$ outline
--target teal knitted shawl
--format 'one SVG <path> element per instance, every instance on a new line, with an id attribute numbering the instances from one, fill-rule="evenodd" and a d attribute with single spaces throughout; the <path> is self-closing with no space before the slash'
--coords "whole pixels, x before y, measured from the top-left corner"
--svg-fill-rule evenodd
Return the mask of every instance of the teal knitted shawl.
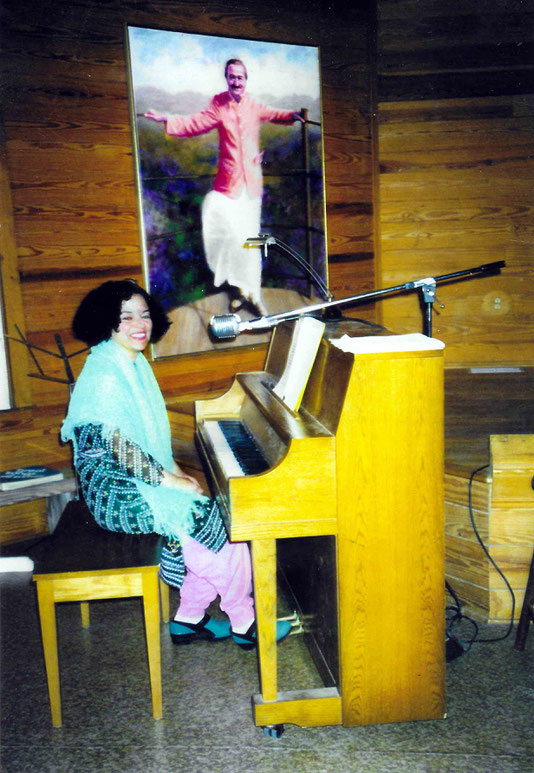
<path id="1" fill-rule="evenodd" d="M 143 451 L 152 455 L 166 469 L 172 472 L 173 462 L 169 422 L 163 397 L 151 368 L 143 354 L 139 353 L 133 362 L 115 342 L 110 339 L 92 348 L 74 388 L 61 432 L 62 440 L 73 442 L 75 465 L 77 458 L 77 452 L 74 427 L 91 423 L 103 425 L 103 435 L 110 439 L 117 429 L 122 437 L 139 445 Z M 168 537 L 179 538 L 193 529 L 192 506 L 194 501 L 205 501 L 208 497 L 191 492 L 150 485 L 136 479 L 136 484 L 141 494 L 148 501 L 154 516 L 154 531 Z"/>

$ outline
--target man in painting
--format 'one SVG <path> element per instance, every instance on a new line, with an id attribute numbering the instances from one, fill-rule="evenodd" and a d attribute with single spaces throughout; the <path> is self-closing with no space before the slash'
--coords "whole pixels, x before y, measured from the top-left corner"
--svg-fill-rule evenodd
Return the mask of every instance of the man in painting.
<path id="1" fill-rule="evenodd" d="M 177 115 L 167 116 L 149 109 L 145 114 L 146 118 L 165 123 L 166 135 L 180 137 L 192 137 L 217 129 L 219 136 L 219 161 L 212 191 L 207 194 L 202 205 L 202 235 L 207 262 L 214 275 L 214 283 L 217 287 L 226 283 L 230 289 L 231 298 L 230 309 L 235 312 L 246 303 L 262 315 L 266 313 L 261 297 L 261 249 L 244 247 L 245 240 L 258 234 L 260 230 L 262 187 L 262 154 L 259 148 L 259 131 L 262 121 L 288 125 L 303 119 L 298 112 L 271 108 L 257 103 L 247 92 L 247 71 L 243 61 L 234 58 L 227 61 L 225 67 L 227 90 L 214 96 L 207 108 L 198 113 L 186 116 Z"/>

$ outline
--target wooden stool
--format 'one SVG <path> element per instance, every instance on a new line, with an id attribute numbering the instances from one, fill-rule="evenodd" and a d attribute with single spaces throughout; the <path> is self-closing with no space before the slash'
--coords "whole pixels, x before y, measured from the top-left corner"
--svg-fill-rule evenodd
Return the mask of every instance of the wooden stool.
<path id="1" fill-rule="evenodd" d="M 515 645 L 515 649 L 520 650 L 524 650 L 530 622 L 534 621 L 534 554 L 533 554 L 523 602 L 522 609 L 516 633 Z"/>
<path id="2" fill-rule="evenodd" d="M 58 727 L 62 725 L 55 603 L 67 601 L 81 601 L 82 623 L 86 627 L 89 623 L 88 600 L 142 596 L 151 687 L 153 716 L 157 719 L 162 717 L 160 630 L 160 605 L 158 579 L 160 550 L 162 538 L 158 535 L 130 535 L 108 531 L 99 527 L 85 506 L 79 502 L 70 502 L 53 534 L 28 553 L 35 563 L 34 580 L 36 584 L 42 637 L 53 726 Z M 169 620 L 168 586 L 161 582 L 163 619 Z"/>

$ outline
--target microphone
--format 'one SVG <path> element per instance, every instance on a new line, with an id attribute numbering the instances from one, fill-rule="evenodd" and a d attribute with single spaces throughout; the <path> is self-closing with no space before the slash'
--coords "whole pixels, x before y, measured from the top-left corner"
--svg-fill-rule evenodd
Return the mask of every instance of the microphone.
<path id="1" fill-rule="evenodd" d="M 260 329 L 268 329 L 274 326 L 277 322 L 271 317 L 262 317 L 246 321 L 241 320 L 240 316 L 236 314 L 225 314 L 221 315 L 215 315 L 211 317 L 209 324 L 210 329 L 213 336 L 218 339 L 235 339 L 240 333 Z"/>

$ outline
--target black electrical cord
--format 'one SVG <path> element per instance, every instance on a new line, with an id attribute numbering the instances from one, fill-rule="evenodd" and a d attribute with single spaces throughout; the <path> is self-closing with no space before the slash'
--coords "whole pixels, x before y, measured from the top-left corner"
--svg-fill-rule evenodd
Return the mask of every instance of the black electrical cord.
<path id="1" fill-rule="evenodd" d="M 461 602 L 450 584 L 446 581 L 446 589 L 455 601 L 455 606 L 446 606 L 446 615 L 453 614 L 446 619 L 446 639 L 451 641 L 457 645 L 454 649 L 454 655 L 451 659 L 469 651 L 478 634 L 478 626 L 476 622 L 467 616 L 462 614 L 461 609 Z M 467 621 L 474 629 L 474 633 L 470 640 L 466 642 L 464 639 L 460 639 L 453 631 L 455 625 L 463 621 Z"/>
<path id="2" fill-rule="evenodd" d="M 504 574 L 494 561 L 482 540 L 477 529 L 473 515 L 472 500 L 472 485 L 475 475 L 490 466 L 485 465 L 473 471 L 470 477 L 468 493 L 469 511 L 472 527 L 478 541 L 488 559 L 505 583 L 511 596 L 512 606 L 510 621 L 507 632 L 502 636 L 489 639 L 481 639 L 475 638 L 475 641 L 482 643 L 490 643 L 500 641 L 505 639 L 509 636 L 513 629 L 515 610 L 515 596 L 511 587 L 507 579 Z"/>
<path id="3" fill-rule="evenodd" d="M 454 625 L 464 620 L 474 627 L 474 634 L 465 648 L 463 640 L 461 643 L 465 651 L 469 650 L 473 643 L 491 643 L 501 641 L 507 638 L 513 629 L 515 610 L 515 596 L 511 587 L 507 579 L 501 570 L 497 565 L 484 544 L 477 529 L 473 513 L 472 500 L 472 487 L 475 476 L 490 465 L 485 465 L 472 472 L 469 480 L 468 491 L 468 500 L 469 514 L 473 531 L 477 539 L 487 558 L 503 580 L 510 594 L 512 602 L 512 608 L 509 626 L 505 634 L 498 637 L 486 639 L 478 638 L 479 630 L 477 623 L 475 621 L 461 613 L 461 603 L 458 597 L 448 582 L 446 580 L 446 586 L 447 590 L 454 600 L 456 605 L 445 608 L 447 612 L 453 612 L 452 616 L 447 623 L 447 636 L 458 641 L 458 637 L 453 634 L 452 630 Z"/>

